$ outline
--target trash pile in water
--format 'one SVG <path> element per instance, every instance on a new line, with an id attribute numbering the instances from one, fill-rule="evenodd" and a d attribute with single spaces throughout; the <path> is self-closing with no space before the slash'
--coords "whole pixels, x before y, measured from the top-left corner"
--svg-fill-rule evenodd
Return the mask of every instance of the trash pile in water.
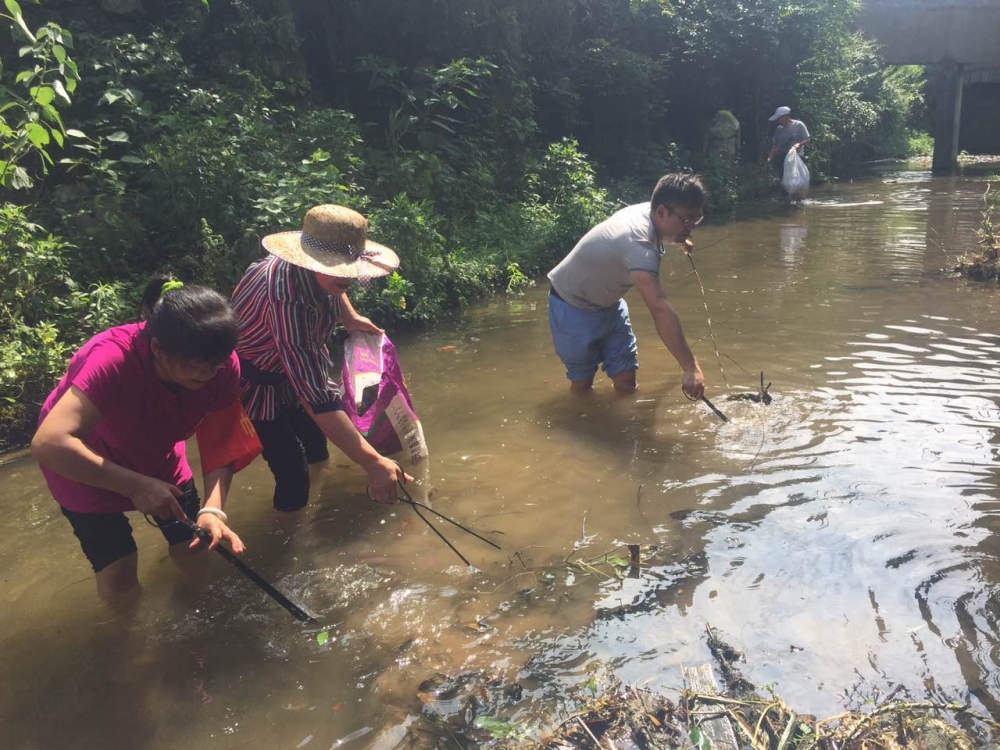
<path id="1" fill-rule="evenodd" d="M 708 628 L 708 643 L 726 687 L 718 691 L 710 665 L 685 670 L 687 686 L 674 701 L 646 688 L 626 685 L 612 675 L 591 670 L 590 679 L 573 690 L 574 709 L 554 728 L 542 735 L 539 729 L 501 718 L 504 708 L 522 697 L 495 678 L 475 687 L 470 675 L 437 683 L 421 693 L 426 705 L 421 720 L 410 724 L 406 739 L 396 747 L 471 748 L 517 750 L 672 750 L 676 749 L 723 750 L 972 750 L 977 747 L 992 747 L 1000 736 L 1000 725 L 960 704 L 886 700 L 862 710 L 850 710 L 824 719 L 798 714 L 773 693 L 764 696 L 742 676 L 735 664 L 743 658 Z M 450 711 L 440 711 L 440 699 L 451 702 Z"/>

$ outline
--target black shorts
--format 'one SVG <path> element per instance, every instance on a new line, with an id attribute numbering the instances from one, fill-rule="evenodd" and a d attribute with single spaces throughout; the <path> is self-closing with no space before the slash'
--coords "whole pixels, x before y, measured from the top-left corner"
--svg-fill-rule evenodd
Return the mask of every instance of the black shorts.
<path id="1" fill-rule="evenodd" d="M 83 513 L 61 508 L 62 512 L 69 520 L 85 554 L 96 573 L 116 561 L 137 551 L 130 523 L 124 512 L 100 513 Z M 184 494 L 177 501 L 190 520 L 196 520 L 201 503 L 194 481 L 190 480 L 178 486 Z M 173 545 L 189 541 L 193 535 L 190 529 L 179 523 L 167 523 L 159 529 L 169 544 Z"/>

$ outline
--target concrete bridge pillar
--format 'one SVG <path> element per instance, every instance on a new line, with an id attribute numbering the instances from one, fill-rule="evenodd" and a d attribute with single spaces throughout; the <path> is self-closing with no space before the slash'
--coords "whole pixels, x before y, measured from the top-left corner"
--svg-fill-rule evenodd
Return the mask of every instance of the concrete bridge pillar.
<path id="1" fill-rule="evenodd" d="M 962 65 L 949 60 L 941 63 L 939 69 L 937 99 L 937 109 L 935 116 L 934 146 L 932 162 L 932 172 L 940 174 L 954 174 L 958 169 L 958 150 L 961 116 L 963 81 Z"/>

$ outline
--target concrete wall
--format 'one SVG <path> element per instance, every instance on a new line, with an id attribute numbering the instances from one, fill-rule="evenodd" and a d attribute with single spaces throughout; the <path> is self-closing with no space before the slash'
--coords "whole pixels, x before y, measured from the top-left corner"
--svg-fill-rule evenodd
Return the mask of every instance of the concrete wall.
<path id="1" fill-rule="evenodd" d="M 985 82 L 964 85 L 963 101 L 958 149 L 973 154 L 1000 154 L 1000 82 L 995 83 Z"/>
<path id="2" fill-rule="evenodd" d="M 896 64 L 928 64 L 949 60 L 955 63 L 1000 66 L 1000 0 L 865 0 L 856 24 L 868 37 L 876 39 L 882 46 L 886 62 Z"/>

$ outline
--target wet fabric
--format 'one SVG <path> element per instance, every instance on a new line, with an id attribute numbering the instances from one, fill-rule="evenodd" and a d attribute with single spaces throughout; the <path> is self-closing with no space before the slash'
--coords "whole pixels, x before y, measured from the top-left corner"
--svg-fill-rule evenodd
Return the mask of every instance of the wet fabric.
<path id="1" fill-rule="evenodd" d="M 185 441 L 194 435 L 200 423 L 211 412 L 230 406 L 239 401 L 239 366 L 235 353 L 206 385 L 196 391 L 165 383 L 156 372 L 149 341 L 143 333 L 144 324 L 130 324 L 109 329 L 91 338 L 71 359 L 67 372 L 44 402 L 38 424 L 71 387 L 77 387 L 99 410 L 101 419 L 84 441 L 89 448 L 114 463 L 141 474 L 178 485 L 192 479 L 192 472 L 186 456 Z M 84 513 L 135 511 L 131 500 L 114 492 L 75 481 L 41 466 L 52 495 L 63 508 Z"/>
<path id="2" fill-rule="evenodd" d="M 659 275 L 661 257 L 660 246 L 651 220 L 649 202 L 624 208 L 590 230 L 573 249 L 548 275 L 551 285 L 567 303 L 583 310 L 616 309 L 619 301 L 633 286 L 630 274 L 634 271 L 645 271 Z"/>
<path id="3" fill-rule="evenodd" d="M 581 310 L 563 300 L 554 292 L 549 295 L 549 321 L 556 352 L 566 368 L 568 379 L 572 381 L 586 380 L 594 376 L 600 365 L 609 377 L 638 368 L 636 339 L 631 328 L 627 303 L 622 299 L 615 308 L 598 311 Z"/>
<path id="4" fill-rule="evenodd" d="M 130 522 L 124 513 L 81 513 L 63 508 L 62 513 L 69 521 L 85 555 L 96 573 L 111 564 L 137 551 Z M 179 486 L 184 495 L 177 500 L 189 520 L 196 521 L 201 504 L 194 481 L 190 480 Z M 190 541 L 194 533 L 181 523 L 170 523 L 159 528 L 169 546 Z"/>
<path id="5" fill-rule="evenodd" d="M 310 489 L 309 464 L 323 462 L 329 458 L 329 454 L 326 436 L 308 413 L 299 406 L 280 407 L 274 420 L 254 420 L 254 426 L 262 444 L 263 456 L 276 480 L 272 503 L 276 510 L 287 512 L 299 510 L 307 504 Z"/>

